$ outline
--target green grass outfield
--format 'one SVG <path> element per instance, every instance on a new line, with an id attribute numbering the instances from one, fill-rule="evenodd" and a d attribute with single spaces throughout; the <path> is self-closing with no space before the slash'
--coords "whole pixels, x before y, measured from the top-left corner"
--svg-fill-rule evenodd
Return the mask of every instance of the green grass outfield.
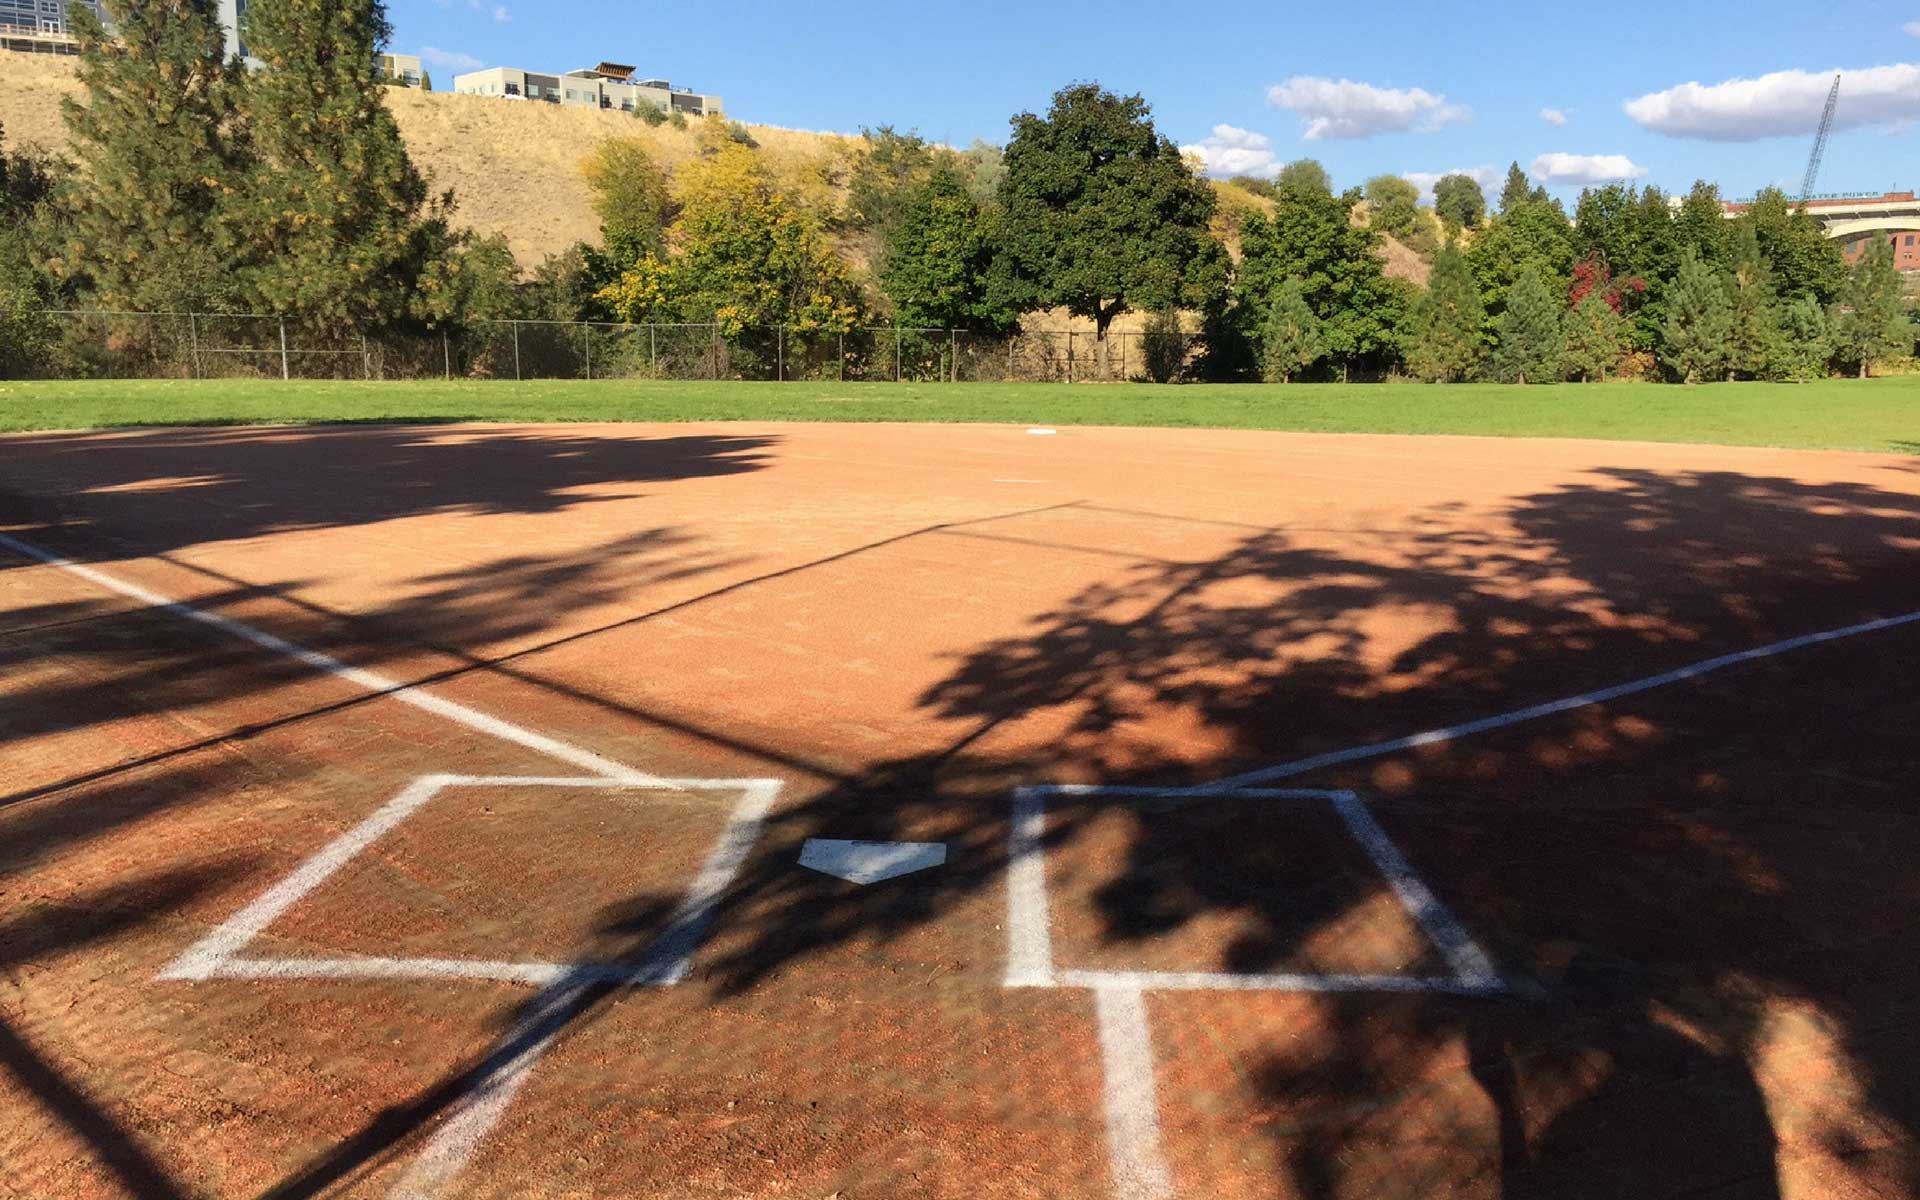
<path id="1" fill-rule="evenodd" d="M 1569 385 L 1526 387 L 1495 385 L 1187 385 L 712 383 L 620 381 L 443 382 L 117 381 L 0 382 L 0 431 L 21 431 L 153 425 L 374 422 L 801 421 L 982 422 L 1059 425 L 1178 426 L 1305 431 L 1558 437 L 1920 452 L 1920 376 L 1796 385 L 1745 383 L 1692 387 L 1652 384 Z"/>

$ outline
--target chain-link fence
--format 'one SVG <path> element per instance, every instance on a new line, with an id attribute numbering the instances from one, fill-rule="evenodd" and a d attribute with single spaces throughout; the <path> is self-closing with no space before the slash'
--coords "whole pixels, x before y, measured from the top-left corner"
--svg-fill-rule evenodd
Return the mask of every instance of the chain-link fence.
<path id="1" fill-rule="evenodd" d="M 1008 336 L 924 328 L 866 327 L 841 332 L 758 326 L 732 331 L 715 324 L 632 324 L 530 320 L 483 321 L 439 331 L 351 331 L 268 315 L 58 310 L 41 314 L 47 378 L 461 379 L 601 379 L 958 382 L 1112 382 L 1179 379 L 1200 349 L 1196 336 L 1114 331 L 1102 339 L 1087 331 L 1024 330 Z"/>

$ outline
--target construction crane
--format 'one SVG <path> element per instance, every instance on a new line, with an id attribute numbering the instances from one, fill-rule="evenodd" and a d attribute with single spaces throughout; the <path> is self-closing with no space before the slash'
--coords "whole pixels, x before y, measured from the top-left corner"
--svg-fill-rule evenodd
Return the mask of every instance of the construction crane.
<path id="1" fill-rule="evenodd" d="M 1801 199 L 1803 203 L 1812 199 L 1824 153 L 1833 125 L 1841 83 L 1841 74 L 1836 74 L 1828 94 L 1811 155 L 1806 168 L 1801 191 Z"/>

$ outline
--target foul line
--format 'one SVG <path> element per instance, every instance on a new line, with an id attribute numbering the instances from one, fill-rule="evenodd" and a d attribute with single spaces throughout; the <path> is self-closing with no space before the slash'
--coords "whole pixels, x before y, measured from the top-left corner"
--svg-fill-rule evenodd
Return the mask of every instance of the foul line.
<path id="1" fill-rule="evenodd" d="M 1099 1042 L 1102 1052 L 1108 1146 L 1118 1200 L 1163 1200 L 1173 1194 L 1171 1174 L 1162 1156 L 1152 1047 L 1143 995 L 1139 988 L 1107 985 L 1094 990 Z"/>
<path id="2" fill-rule="evenodd" d="M 329 655 L 299 645 L 232 618 L 195 607 L 44 550 L 1 532 L 0 544 L 22 556 L 57 569 L 159 611 L 216 629 L 272 652 L 289 657 L 373 693 L 389 697 L 491 737 L 530 749 L 605 777 L 643 786 L 664 787 L 662 780 L 585 749 L 505 721 L 457 702 L 449 701 L 379 673 L 350 665 Z"/>
<path id="3" fill-rule="evenodd" d="M 1396 739 L 1319 754 L 1179 791 L 1197 795 L 1235 791 L 1247 786 L 1292 777 L 1322 768 L 1452 741 L 1466 736 L 1549 717 L 1694 679 L 1727 668 L 1813 646 L 1920 622 L 1919 611 L 1788 639 L 1700 661 L 1671 671 L 1465 723 L 1430 730 Z"/>

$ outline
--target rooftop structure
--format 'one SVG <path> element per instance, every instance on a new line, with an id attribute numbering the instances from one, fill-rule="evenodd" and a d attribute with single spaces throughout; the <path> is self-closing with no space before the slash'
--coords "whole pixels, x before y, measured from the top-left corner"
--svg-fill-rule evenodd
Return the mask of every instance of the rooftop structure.
<path id="1" fill-rule="evenodd" d="M 667 113 L 679 113 L 696 118 L 723 113 L 722 98 L 681 88 L 664 79 L 633 80 L 637 68 L 624 64 L 602 62 L 591 68 L 582 68 L 562 74 L 546 74 L 508 67 L 498 67 L 459 75 L 454 78 L 454 91 L 462 94 L 633 112 L 645 103 Z"/>
<path id="2" fill-rule="evenodd" d="M 1874 236 L 1884 233 L 1893 240 L 1896 266 L 1903 271 L 1920 271 L 1920 202 L 1913 191 L 1877 193 L 1856 192 L 1815 196 L 1804 202 L 1806 209 L 1822 226 L 1828 238 L 1839 242 L 1850 261 L 1861 255 Z M 1750 199 L 1723 204 L 1724 213 L 1731 220 L 1752 206 Z"/>

